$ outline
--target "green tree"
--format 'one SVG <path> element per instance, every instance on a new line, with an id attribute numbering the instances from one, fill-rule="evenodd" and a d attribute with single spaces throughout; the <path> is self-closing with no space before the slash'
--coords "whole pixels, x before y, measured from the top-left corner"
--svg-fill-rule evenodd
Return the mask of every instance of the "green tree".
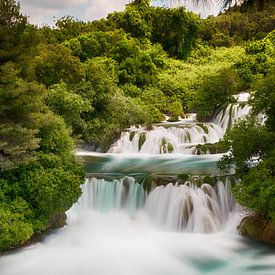
<path id="1" fill-rule="evenodd" d="M 180 59 L 186 59 L 191 52 L 192 48 L 193 48 L 198 37 L 201 23 L 199 16 L 187 11 L 183 7 L 171 9 L 167 8 L 159 8 L 154 9 L 152 16 L 152 34 L 151 38 L 152 42 L 156 43 L 160 43 L 166 52 L 168 52 L 170 56 L 174 56 Z"/>
<path id="2" fill-rule="evenodd" d="M 266 117 L 267 119 L 266 124 L 269 128 L 270 130 L 274 131 L 275 127 L 275 67 L 273 67 L 267 77 L 261 80 L 257 81 L 254 85 L 255 91 L 253 95 L 254 95 L 253 106 L 256 114 L 257 113 L 262 112 Z"/>
<path id="3" fill-rule="evenodd" d="M 69 88 L 68 85 L 62 82 L 54 85 L 49 89 L 48 97 L 47 95 L 46 102 L 47 104 L 53 112 L 63 117 L 67 125 L 73 129 L 76 133 L 81 131 L 85 126 L 85 122 L 81 116 L 84 112 L 88 112 L 92 110 L 91 101 L 87 99 L 85 99 L 79 94 L 75 91 Z"/>
<path id="4" fill-rule="evenodd" d="M 20 11 L 20 4 L 13 0 L 0 0 L 0 65 L 10 60 L 14 60 L 20 53 L 21 49 L 20 44 L 22 36 L 27 24 L 27 17 L 22 15 Z"/>
<path id="5" fill-rule="evenodd" d="M 58 44 L 54 45 L 51 44 L 47 45 L 40 45 L 39 53 L 36 57 L 34 61 L 34 66 L 37 80 L 47 86 L 58 83 L 62 80 L 66 83 L 73 84 L 77 83 L 85 77 L 85 73 L 82 65 L 79 59 L 71 54 L 71 50 L 62 45 Z"/>
<path id="6" fill-rule="evenodd" d="M 234 71 L 230 68 L 225 68 L 218 71 L 211 75 L 205 75 L 202 81 L 201 85 L 199 85 L 198 90 L 194 97 L 191 108 L 197 112 L 197 117 L 200 119 L 209 120 L 212 116 L 214 112 L 221 106 L 227 102 L 232 101 L 232 95 L 237 92 L 238 86 L 238 77 Z"/>
<path id="7" fill-rule="evenodd" d="M 248 120 L 242 120 L 226 133 L 224 140 L 228 148 L 231 148 L 230 156 L 226 155 L 220 163 L 220 168 L 230 167 L 233 163 L 237 166 L 238 171 L 241 175 L 248 171 L 251 161 L 259 161 L 263 159 L 269 153 L 272 148 L 273 144 L 274 135 L 265 128 L 267 127 L 259 125 L 253 118 Z"/>
<path id="8" fill-rule="evenodd" d="M 45 89 L 39 84 L 32 82 L 25 82 L 17 77 L 19 72 L 14 68 L 14 64 L 8 63 L 0 67 L 0 148 L 0 154 L 1 158 L 0 163 L 0 168 L 8 168 L 19 163 L 25 162 L 32 158 L 35 149 L 39 148 L 39 138 L 36 137 L 39 130 L 39 125 L 42 119 L 44 104 L 43 100 L 45 96 Z"/>

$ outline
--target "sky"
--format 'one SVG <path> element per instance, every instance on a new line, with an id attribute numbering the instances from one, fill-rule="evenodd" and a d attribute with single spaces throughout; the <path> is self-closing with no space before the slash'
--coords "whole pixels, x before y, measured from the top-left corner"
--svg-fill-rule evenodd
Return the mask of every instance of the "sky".
<path id="1" fill-rule="evenodd" d="M 43 24 L 52 25 L 54 24 L 54 20 L 66 15 L 74 16 L 72 17 L 85 21 L 89 21 L 104 18 L 110 13 L 114 11 L 122 11 L 129 0 L 18 0 L 20 1 L 22 13 L 28 16 L 30 22 L 39 26 L 42 26 Z M 188 9 L 200 14 L 205 17 L 211 14 L 218 14 L 218 7 L 197 7 L 192 4 L 190 0 L 180 0 Z M 155 0 L 154 5 L 164 5 Z"/>

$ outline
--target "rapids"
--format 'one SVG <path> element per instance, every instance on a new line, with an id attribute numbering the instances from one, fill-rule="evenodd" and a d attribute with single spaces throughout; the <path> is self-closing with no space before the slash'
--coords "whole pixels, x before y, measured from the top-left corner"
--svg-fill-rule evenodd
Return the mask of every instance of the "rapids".
<path id="1" fill-rule="evenodd" d="M 68 212 L 68 226 L 50 233 L 44 241 L 5 255 L 0 258 L 0 270 L 3 275 L 103 275 L 183 275 L 213 274 L 224 275 L 274 275 L 275 265 L 275 250 L 262 245 L 253 244 L 238 235 L 235 228 L 240 220 L 241 215 L 237 208 L 232 207 L 232 201 L 225 184 L 221 183 L 216 189 L 208 186 L 200 188 L 186 185 L 180 186 L 169 185 L 152 191 L 146 196 L 141 187 L 130 178 L 108 181 L 92 179 L 87 181 L 83 186 L 83 194 L 80 200 Z M 183 206 L 186 199 L 184 193 L 189 193 L 196 209 L 197 218 L 194 222 L 201 224 L 209 224 L 204 219 L 209 219 L 220 226 L 211 229 L 212 233 L 204 233 L 207 228 L 195 227 L 188 232 L 187 228 L 178 227 L 178 223 L 174 223 L 177 212 L 169 210 L 176 210 L 179 205 Z M 209 211 L 216 215 L 216 220 L 207 216 Z M 205 198 L 211 200 L 214 205 L 206 203 Z M 189 211 L 183 211 L 179 215 L 184 215 Z M 223 195 L 229 200 L 223 202 Z M 193 216 L 188 219 L 193 220 Z"/>
<path id="2" fill-rule="evenodd" d="M 110 147 L 109 153 L 130 153 L 163 154 L 171 153 L 192 154 L 196 154 L 196 145 L 201 144 L 218 142 L 223 136 L 228 128 L 232 127 L 238 120 L 246 117 L 251 112 L 251 107 L 242 103 L 235 104 L 229 104 L 227 107 L 220 110 L 213 119 L 211 123 L 197 123 L 194 115 L 191 119 L 183 119 L 175 123 L 164 122 L 153 127 L 153 130 L 148 130 L 144 127 L 138 127 L 134 126 L 122 134 L 120 139 Z"/>
<path id="3" fill-rule="evenodd" d="M 173 123 L 165 121 L 153 126 L 152 130 L 134 126 L 122 134 L 120 139 L 112 145 L 108 153 L 76 152 L 86 163 L 87 178 L 82 186 L 82 196 L 67 213 L 67 225 L 46 235 L 44 240 L 4 254 L 0 258 L 0 275 L 7 275 L 197 275 L 201 274 L 222 275 L 275 275 L 275 249 L 261 244 L 253 243 L 238 235 L 236 228 L 245 212 L 234 201 L 231 192 L 231 186 L 227 177 L 219 177 L 220 173 L 215 164 L 222 156 L 217 154 L 196 155 L 196 144 L 214 143 L 220 140 L 228 129 L 235 123 L 249 114 L 251 108 L 243 103 L 249 97 L 248 93 L 237 96 L 238 103 L 229 105 L 219 111 L 209 123 L 197 123 L 195 115 Z M 200 175 L 203 182 L 197 183 L 183 180 L 163 185 L 146 186 L 146 179 L 151 176 L 183 178 L 185 174 Z M 205 182 L 205 175 L 226 179 L 224 181 L 218 180 L 213 187 Z"/>

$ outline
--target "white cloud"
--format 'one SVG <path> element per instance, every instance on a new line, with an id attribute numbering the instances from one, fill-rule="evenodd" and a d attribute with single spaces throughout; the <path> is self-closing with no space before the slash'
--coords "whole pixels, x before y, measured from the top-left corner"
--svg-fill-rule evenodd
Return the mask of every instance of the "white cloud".
<path id="1" fill-rule="evenodd" d="M 87 20 L 91 20 L 103 18 L 107 16 L 110 13 L 114 11 L 123 11 L 125 6 L 125 4 L 129 3 L 129 0 L 104 0 L 106 1 L 100 0 L 93 0 L 89 5 L 86 10 L 84 15 Z"/>
<path id="2" fill-rule="evenodd" d="M 23 6 L 22 4 L 21 9 L 23 14 L 28 16 L 30 22 L 36 25 L 41 26 L 44 24 L 53 24 L 53 18 L 55 17 L 59 17 L 59 10 L 53 9 L 47 9 L 39 7 Z"/>
<path id="3" fill-rule="evenodd" d="M 65 9 L 69 8 L 73 6 L 81 5 L 89 2 L 89 0 L 39 0 L 41 1 L 33 0 L 21 0 L 22 6 L 30 7 L 34 7 L 50 9 Z"/>
<path id="4" fill-rule="evenodd" d="M 29 16 L 29 20 L 30 22 L 40 26 L 46 23 L 46 24 L 53 25 L 53 18 L 59 18 L 66 15 L 70 15 L 81 20 L 86 20 L 90 21 L 106 17 L 110 13 L 114 11 L 120 11 L 124 10 L 125 5 L 131 1 L 129 0 L 19 0 L 21 4 L 21 8 L 23 13 Z M 194 5 L 191 0 L 179 0 L 172 2 L 174 3 L 186 6 L 188 10 L 191 10 L 202 15 L 203 18 L 210 14 L 217 14 L 220 9 L 216 6 L 206 7 L 198 6 Z M 169 5 L 170 1 L 158 0 L 153 0 L 152 2 L 153 4 L 163 6 L 161 5 L 165 4 Z"/>
<path id="5" fill-rule="evenodd" d="M 66 15 L 70 15 L 76 18 L 83 20 L 94 20 L 106 17 L 108 13 L 115 11 L 123 11 L 125 4 L 129 3 L 130 0 L 44 0 L 40 1 L 34 0 L 20 0 L 22 12 L 28 16 L 30 22 L 40 26 L 46 23 L 46 24 L 53 25 L 53 18 L 59 18 Z"/>

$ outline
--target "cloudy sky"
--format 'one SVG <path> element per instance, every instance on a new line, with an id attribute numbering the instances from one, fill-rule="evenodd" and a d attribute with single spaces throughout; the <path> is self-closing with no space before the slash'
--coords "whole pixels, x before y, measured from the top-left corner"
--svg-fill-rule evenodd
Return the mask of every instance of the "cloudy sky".
<path id="1" fill-rule="evenodd" d="M 70 15 L 74 17 L 85 21 L 98 19 L 106 17 L 107 14 L 113 11 L 119 11 L 123 10 L 125 5 L 130 1 L 128 0 L 20 0 L 22 12 L 29 16 L 29 21 L 40 26 L 44 24 L 53 25 L 54 18 L 59 18 L 65 15 Z M 215 14 L 218 12 L 217 8 L 203 8 L 199 9 L 190 4 L 190 0 L 182 0 L 186 3 L 187 8 L 201 14 L 204 17 L 210 14 Z M 158 4 L 157 0 L 153 4 Z"/>

